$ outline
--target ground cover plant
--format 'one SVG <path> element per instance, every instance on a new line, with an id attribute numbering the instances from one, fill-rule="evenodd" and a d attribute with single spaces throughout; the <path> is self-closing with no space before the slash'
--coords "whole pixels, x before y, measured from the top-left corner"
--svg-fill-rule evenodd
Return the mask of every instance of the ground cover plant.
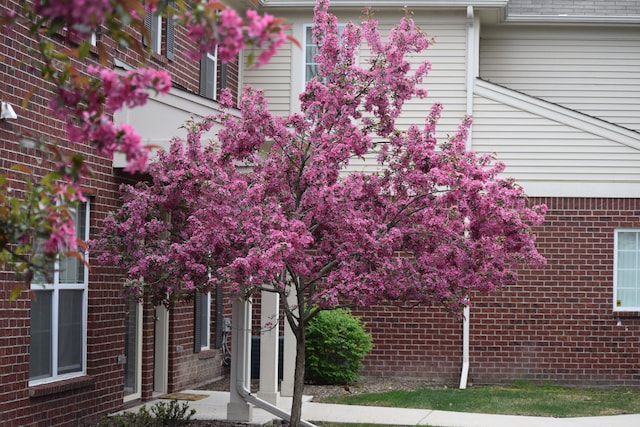
<path id="1" fill-rule="evenodd" d="M 326 402 L 361 405 L 415 408 L 464 412 L 561 417 L 600 416 L 631 413 L 640 413 L 640 390 L 620 388 L 608 389 L 572 388 L 553 385 L 538 385 L 523 382 L 508 386 L 488 386 L 474 387 L 463 390 L 452 388 L 426 388 L 415 390 L 397 390 L 381 393 L 369 393 L 327 397 Z"/>

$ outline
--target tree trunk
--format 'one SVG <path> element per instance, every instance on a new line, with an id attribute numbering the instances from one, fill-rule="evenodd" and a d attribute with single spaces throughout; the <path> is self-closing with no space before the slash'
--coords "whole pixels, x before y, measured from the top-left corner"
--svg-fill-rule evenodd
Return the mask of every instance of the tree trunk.
<path id="1" fill-rule="evenodd" d="M 297 427 L 301 426 L 302 412 L 301 414 L 303 392 L 304 390 L 305 364 L 305 329 L 303 324 L 298 324 L 296 332 L 295 330 L 296 340 L 296 358 L 294 380 L 293 398 L 291 412 L 290 427 Z"/>

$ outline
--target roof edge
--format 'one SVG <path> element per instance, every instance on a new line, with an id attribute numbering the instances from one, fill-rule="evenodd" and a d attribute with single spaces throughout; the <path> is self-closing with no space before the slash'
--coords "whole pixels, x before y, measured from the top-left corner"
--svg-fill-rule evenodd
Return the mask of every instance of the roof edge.
<path id="1" fill-rule="evenodd" d="M 420 1 L 406 0 L 369 0 L 365 2 L 356 0 L 331 0 L 331 8 L 340 7 L 355 7 L 362 8 L 364 5 L 372 7 L 407 7 L 411 8 L 422 7 L 465 7 L 469 6 L 478 7 L 497 7 L 504 8 L 508 5 L 508 0 L 424 0 Z M 293 2 L 289 0 L 259 0 L 258 3 L 261 8 L 291 8 L 314 7 L 317 1 L 313 0 L 300 0 Z"/>
<path id="2" fill-rule="evenodd" d="M 636 24 L 640 23 L 640 16 L 609 16 L 583 15 L 585 16 L 563 14 L 553 15 L 511 15 L 507 14 L 504 20 L 505 23 L 558 23 L 565 24 L 569 23 L 592 24 Z"/>

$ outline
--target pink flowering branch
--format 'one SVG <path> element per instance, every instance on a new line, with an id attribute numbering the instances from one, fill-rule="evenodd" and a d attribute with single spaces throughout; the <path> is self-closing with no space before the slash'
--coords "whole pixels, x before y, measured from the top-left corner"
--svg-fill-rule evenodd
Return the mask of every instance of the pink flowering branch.
<path id="1" fill-rule="evenodd" d="M 112 114 L 124 107 L 133 108 L 145 105 L 150 93 L 167 94 L 171 87 L 170 75 L 164 70 L 140 68 L 120 74 L 108 68 L 92 65 L 82 69 L 78 65 L 88 58 L 92 48 L 89 42 L 90 35 L 98 31 L 111 39 L 120 46 L 128 46 L 142 57 L 149 55 L 140 42 L 140 35 L 148 36 L 143 21 L 147 13 L 173 18 L 177 24 L 186 26 L 188 37 L 194 42 L 195 50 L 187 53 L 192 60 L 206 53 L 216 53 L 222 62 L 235 60 L 242 49 L 253 48 L 258 55 L 256 65 L 263 65 L 287 39 L 283 22 L 267 14 L 262 16 L 251 10 L 243 18 L 217 0 L 205 0 L 173 3 L 166 0 L 139 1 L 135 0 L 37 0 L 23 3 L 21 12 L 7 9 L 0 10 L 0 32 L 10 34 L 16 24 L 25 26 L 36 42 L 35 56 L 40 60 L 32 66 L 54 89 L 48 105 L 52 115 L 64 123 L 67 138 L 73 152 L 74 144 L 89 143 L 102 155 L 110 158 L 116 153 L 124 153 L 127 160 L 126 170 L 131 173 L 146 171 L 150 148 L 142 144 L 140 135 L 128 124 L 114 124 Z M 91 173 L 82 156 L 78 154 L 65 155 L 55 144 L 39 144 L 52 152 L 56 170 L 44 179 L 57 178 L 40 184 L 44 190 L 31 193 L 44 204 L 54 203 L 62 207 L 82 197 L 81 184 Z M 31 227 L 37 230 L 27 235 L 40 238 L 43 230 L 48 230 L 44 246 L 44 252 L 74 250 L 76 246 L 73 224 L 64 210 L 53 207 L 43 210 L 43 215 L 27 218 L 24 210 L 23 225 L 15 217 L 10 219 L 4 206 L 19 202 L 17 197 L 2 193 L 0 222 L 8 227 Z M 27 279 L 43 267 L 41 263 L 23 262 L 34 247 L 16 230 L 8 230 L 1 237 L 8 240 L 0 248 L 2 266 L 28 270 Z M 64 49 L 53 41 L 62 37 L 71 40 L 75 48 Z M 100 42 L 96 48 L 102 64 L 106 63 L 106 54 Z M 27 105 L 34 92 L 30 92 L 22 104 Z M 37 217 L 39 224 L 27 223 Z"/>

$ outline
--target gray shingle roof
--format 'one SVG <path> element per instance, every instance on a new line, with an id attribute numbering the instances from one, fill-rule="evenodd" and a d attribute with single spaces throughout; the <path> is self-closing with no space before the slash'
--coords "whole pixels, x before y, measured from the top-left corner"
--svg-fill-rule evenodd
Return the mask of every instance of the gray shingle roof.
<path id="1" fill-rule="evenodd" d="M 555 16 L 559 15 L 580 16 L 640 16 L 640 0 L 509 0 L 508 7 L 508 15 L 512 16 L 541 15 L 546 15 Z"/>

